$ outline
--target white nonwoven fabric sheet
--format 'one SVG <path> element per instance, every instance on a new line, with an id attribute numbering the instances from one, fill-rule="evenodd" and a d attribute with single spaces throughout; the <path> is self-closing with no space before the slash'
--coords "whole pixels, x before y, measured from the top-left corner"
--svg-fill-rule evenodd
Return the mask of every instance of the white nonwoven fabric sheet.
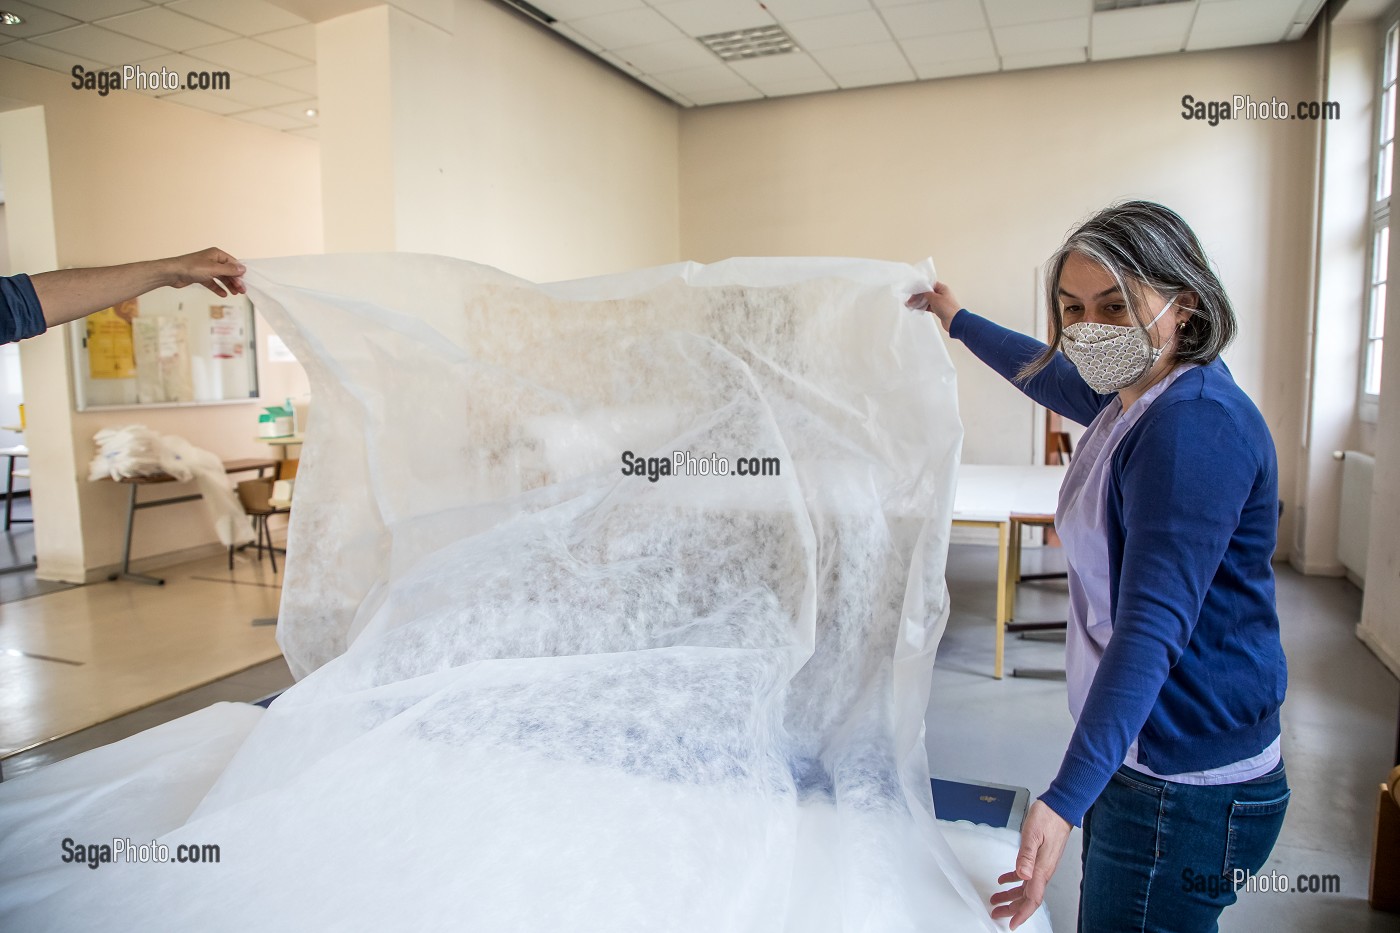
<path id="1" fill-rule="evenodd" d="M 29 930 L 90 928 L 573 931 L 951 931 L 995 929 L 984 906 L 989 878 L 970 879 L 934 823 L 922 731 L 930 674 L 948 608 L 943 576 L 960 439 L 953 370 L 931 317 L 903 309 L 903 298 L 933 281 L 933 268 L 850 260 L 735 260 L 539 287 L 480 266 L 431 256 L 317 256 L 250 263 L 251 298 L 308 370 L 314 396 L 292 517 L 278 637 L 300 681 L 259 718 L 192 812 L 129 808 L 130 836 L 221 847 L 218 864 L 68 866 L 68 881 L 23 897 L 23 868 L 0 868 L 0 927 Z M 89 791 L 35 814 L 24 801 L 24 780 L 0 786 L 0 833 L 87 832 Z M 727 475 L 628 475 L 624 454 L 674 465 L 674 452 L 730 468 Z M 101 765 L 79 757 L 65 774 L 101 783 Z M 738 475 L 739 463 L 778 465 L 763 476 Z M 179 786 L 184 766 L 173 762 L 159 779 Z"/>

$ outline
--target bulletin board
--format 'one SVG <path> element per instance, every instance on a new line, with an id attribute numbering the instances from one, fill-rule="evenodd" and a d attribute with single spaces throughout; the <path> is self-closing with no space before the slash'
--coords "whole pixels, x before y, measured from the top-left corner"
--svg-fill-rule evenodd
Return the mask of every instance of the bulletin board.
<path id="1" fill-rule="evenodd" d="M 183 289 L 163 288 L 69 324 L 77 411 L 140 407 L 173 407 L 247 402 L 259 396 L 253 306 L 246 296 L 219 297 L 193 284 Z"/>

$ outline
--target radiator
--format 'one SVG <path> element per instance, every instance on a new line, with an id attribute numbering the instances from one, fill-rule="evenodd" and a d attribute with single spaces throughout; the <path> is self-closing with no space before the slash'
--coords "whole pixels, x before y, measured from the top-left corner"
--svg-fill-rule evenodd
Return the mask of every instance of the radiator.
<path id="1" fill-rule="evenodd" d="M 1355 581 L 1364 583 L 1370 536 L 1371 503 L 1374 460 L 1372 456 L 1356 451 L 1347 451 L 1342 454 L 1343 466 L 1337 557 Z"/>

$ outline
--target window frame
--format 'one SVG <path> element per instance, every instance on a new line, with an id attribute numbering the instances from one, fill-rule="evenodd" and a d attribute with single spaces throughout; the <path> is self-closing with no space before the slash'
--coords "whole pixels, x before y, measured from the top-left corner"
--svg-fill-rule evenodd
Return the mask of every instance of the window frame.
<path id="1" fill-rule="evenodd" d="M 1400 144 L 1396 138 L 1397 122 L 1397 99 L 1400 95 L 1400 5 L 1392 7 L 1381 21 L 1380 78 L 1372 151 L 1375 161 L 1370 187 L 1371 197 L 1368 237 L 1363 325 L 1360 336 L 1360 371 L 1358 385 L 1358 410 L 1362 421 L 1373 422 L 1377 421 L 1379 401 L 1380 358 L 1384 337 L 1385 299 L 1389 278 L 1388 255 L 1381 255 L 1383 245 L 1388 253 L 1392 201 L 1398 179 L 1392 176 L 1394 161 L 1393 148 Z M 1379 196 L 1383 180 L 1388 188 L 1384 197 Z M 1376 391 L 1370 391 L 1374 381 Z"/>

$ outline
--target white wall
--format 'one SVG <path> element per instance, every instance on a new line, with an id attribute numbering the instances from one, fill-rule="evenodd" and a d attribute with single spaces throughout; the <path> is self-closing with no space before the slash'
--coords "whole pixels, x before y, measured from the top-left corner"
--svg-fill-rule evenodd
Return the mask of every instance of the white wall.
<path id="1" fill-rule="evenodd" d="M 241 258 L 321 252 L 321 220 L 318 147 L 315 142 L 135 94 L 115 93 L 105 97 L 73 92 L 65 76 L 9 60 L 0 60 L 0 83 L 8 96 L 37 106 L 0 114 L 0 160 L 5 165 L 13 268 L 33 273 L 59 267 L 102 265 L 172 255 L 218 244 Z M 86 481 L 86 468 L 93 451 L 92 436 L 99 428 L 136 422 L 165 433 L 179 434 L 225 458 L 269 456 L 269 448 L 255 440 L 257 405 L 92 413 L 74 413 L 64 327 L 21 345 L 34 486 L 39 575 L 45 579 L 85 580 L 120 560 L 126 487 Z M 213 543 L 213 534 L 197 503 L 146 511 L 138 515 L 135 556 L 177 552 Z M 298 382 L 295 374 L 266 372 L 264 391 L 277 399 Z"/>
<path id="2" fill-rule="evenodd" d="M 538 281 L 585 276 L 672 262 L 679 258 L 678 113 L 675 106 L 538 26 L 483 0 L 456 0 L 446 29 L 393 8 L 376 7 L 318 25 L 326 243 L 328 250 L 392 249 L 459 256 Z"/>
<path id="3" fill-rule="evenodd" d="M 1018 330 L 1035 332 L 1035 271 L 1079 219 L 1118 198 L 1141 197 L 1160 201 L 1178 210 L 1199 233 L 1236 306 L 1242 333 L 1225 360 L 1267 418 L 1280 454 L 1280 492 L 1292 498 L 1301 413 L 1313 175 L 1313 125 L 1298 121 L 1206 124 L 1181 118 L 1181 96 L 1228 100 L 1234 93 L 1293 101 L 1313 98 L 1314 53 L 1311 39 L 1287 44 L 988 75 L 685 111 L 681 121 L 681 247 L 685 258 L 708 262 L 729 255 L 841 254 L 908 261 L 932 255 L 941 275 L 970 308 Z M 967 463 L 1032 463 L 1032 405 L 956 346 Z M 1292 542 L 1290 507 L 1279 540 Z"/>

